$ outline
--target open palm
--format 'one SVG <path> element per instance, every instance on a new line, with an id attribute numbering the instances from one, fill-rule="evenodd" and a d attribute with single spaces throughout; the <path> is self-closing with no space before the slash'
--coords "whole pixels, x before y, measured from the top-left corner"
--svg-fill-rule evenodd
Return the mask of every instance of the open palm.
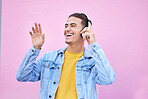
<path id="1" fill-rule="evenodd" d="M 39 23 L 38 26 L 36 22 L 35 25 L 35 29 L 33 26 L 32 29 L 33 32 L 30 31 L 29 33 L 30 33 L 32 40 L 32 41 L 34 48 L 38 49 L 42 49 L 41 48 L 45 40 L 45 34 L 42 34 L 42 31 L 41 26 Z"/>

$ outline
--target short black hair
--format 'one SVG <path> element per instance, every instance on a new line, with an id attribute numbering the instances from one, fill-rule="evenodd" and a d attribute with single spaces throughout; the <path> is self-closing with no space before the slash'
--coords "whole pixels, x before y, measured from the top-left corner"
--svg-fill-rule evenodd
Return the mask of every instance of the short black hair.
<path id="1" fill-rule="evenodd" d="M 76 17 L 82 19 L 82 20 L 81 24 L 85 27 L 88 27 L 88 23 L 89 21 L 92 25 L 91 19 L 90 21 L 87 16 L 85 15 L 87 14 L 81 13 L 75 13 L 71 14 L 68 18 L 72 17 Z"/>

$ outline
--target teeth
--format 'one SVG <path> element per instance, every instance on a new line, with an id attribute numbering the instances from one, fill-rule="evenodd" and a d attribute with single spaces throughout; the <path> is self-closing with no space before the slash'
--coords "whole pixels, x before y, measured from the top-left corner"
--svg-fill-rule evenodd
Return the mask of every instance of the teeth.
<path id="1" fill-rule="evenodd" d="M 66 34 L 67 36 L 71 36 L 73 34 Z"/>

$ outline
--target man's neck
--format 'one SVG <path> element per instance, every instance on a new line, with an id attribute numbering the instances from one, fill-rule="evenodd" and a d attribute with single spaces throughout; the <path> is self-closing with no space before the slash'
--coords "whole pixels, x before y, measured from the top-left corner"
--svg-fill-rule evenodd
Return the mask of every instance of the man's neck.
<path id="1" fill-rule="evenodd" d="M 79 53 L 83 51 L 84 51 L 84 44 L 80 43 L 82 44 L 75 44 L 73 45 L 69 44 L 67 48 L 67 51 L 73 53 Z"/>

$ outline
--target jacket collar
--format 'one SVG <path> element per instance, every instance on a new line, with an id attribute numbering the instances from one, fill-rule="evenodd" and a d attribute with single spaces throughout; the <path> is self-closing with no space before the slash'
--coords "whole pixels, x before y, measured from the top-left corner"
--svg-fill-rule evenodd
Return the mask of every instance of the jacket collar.
<path id="1" fill-rule="evenodd" d="M 86 58 L 91 58 L 93 56 L 89 53 L 91 52 L 86 48 L 84 46 L 84 53 L 83 57 Z M 66 46 L 65 48 L 63 48 L 57 51 L 58 54 L 64 54 L 64 53 L 67 48 Z"/>

